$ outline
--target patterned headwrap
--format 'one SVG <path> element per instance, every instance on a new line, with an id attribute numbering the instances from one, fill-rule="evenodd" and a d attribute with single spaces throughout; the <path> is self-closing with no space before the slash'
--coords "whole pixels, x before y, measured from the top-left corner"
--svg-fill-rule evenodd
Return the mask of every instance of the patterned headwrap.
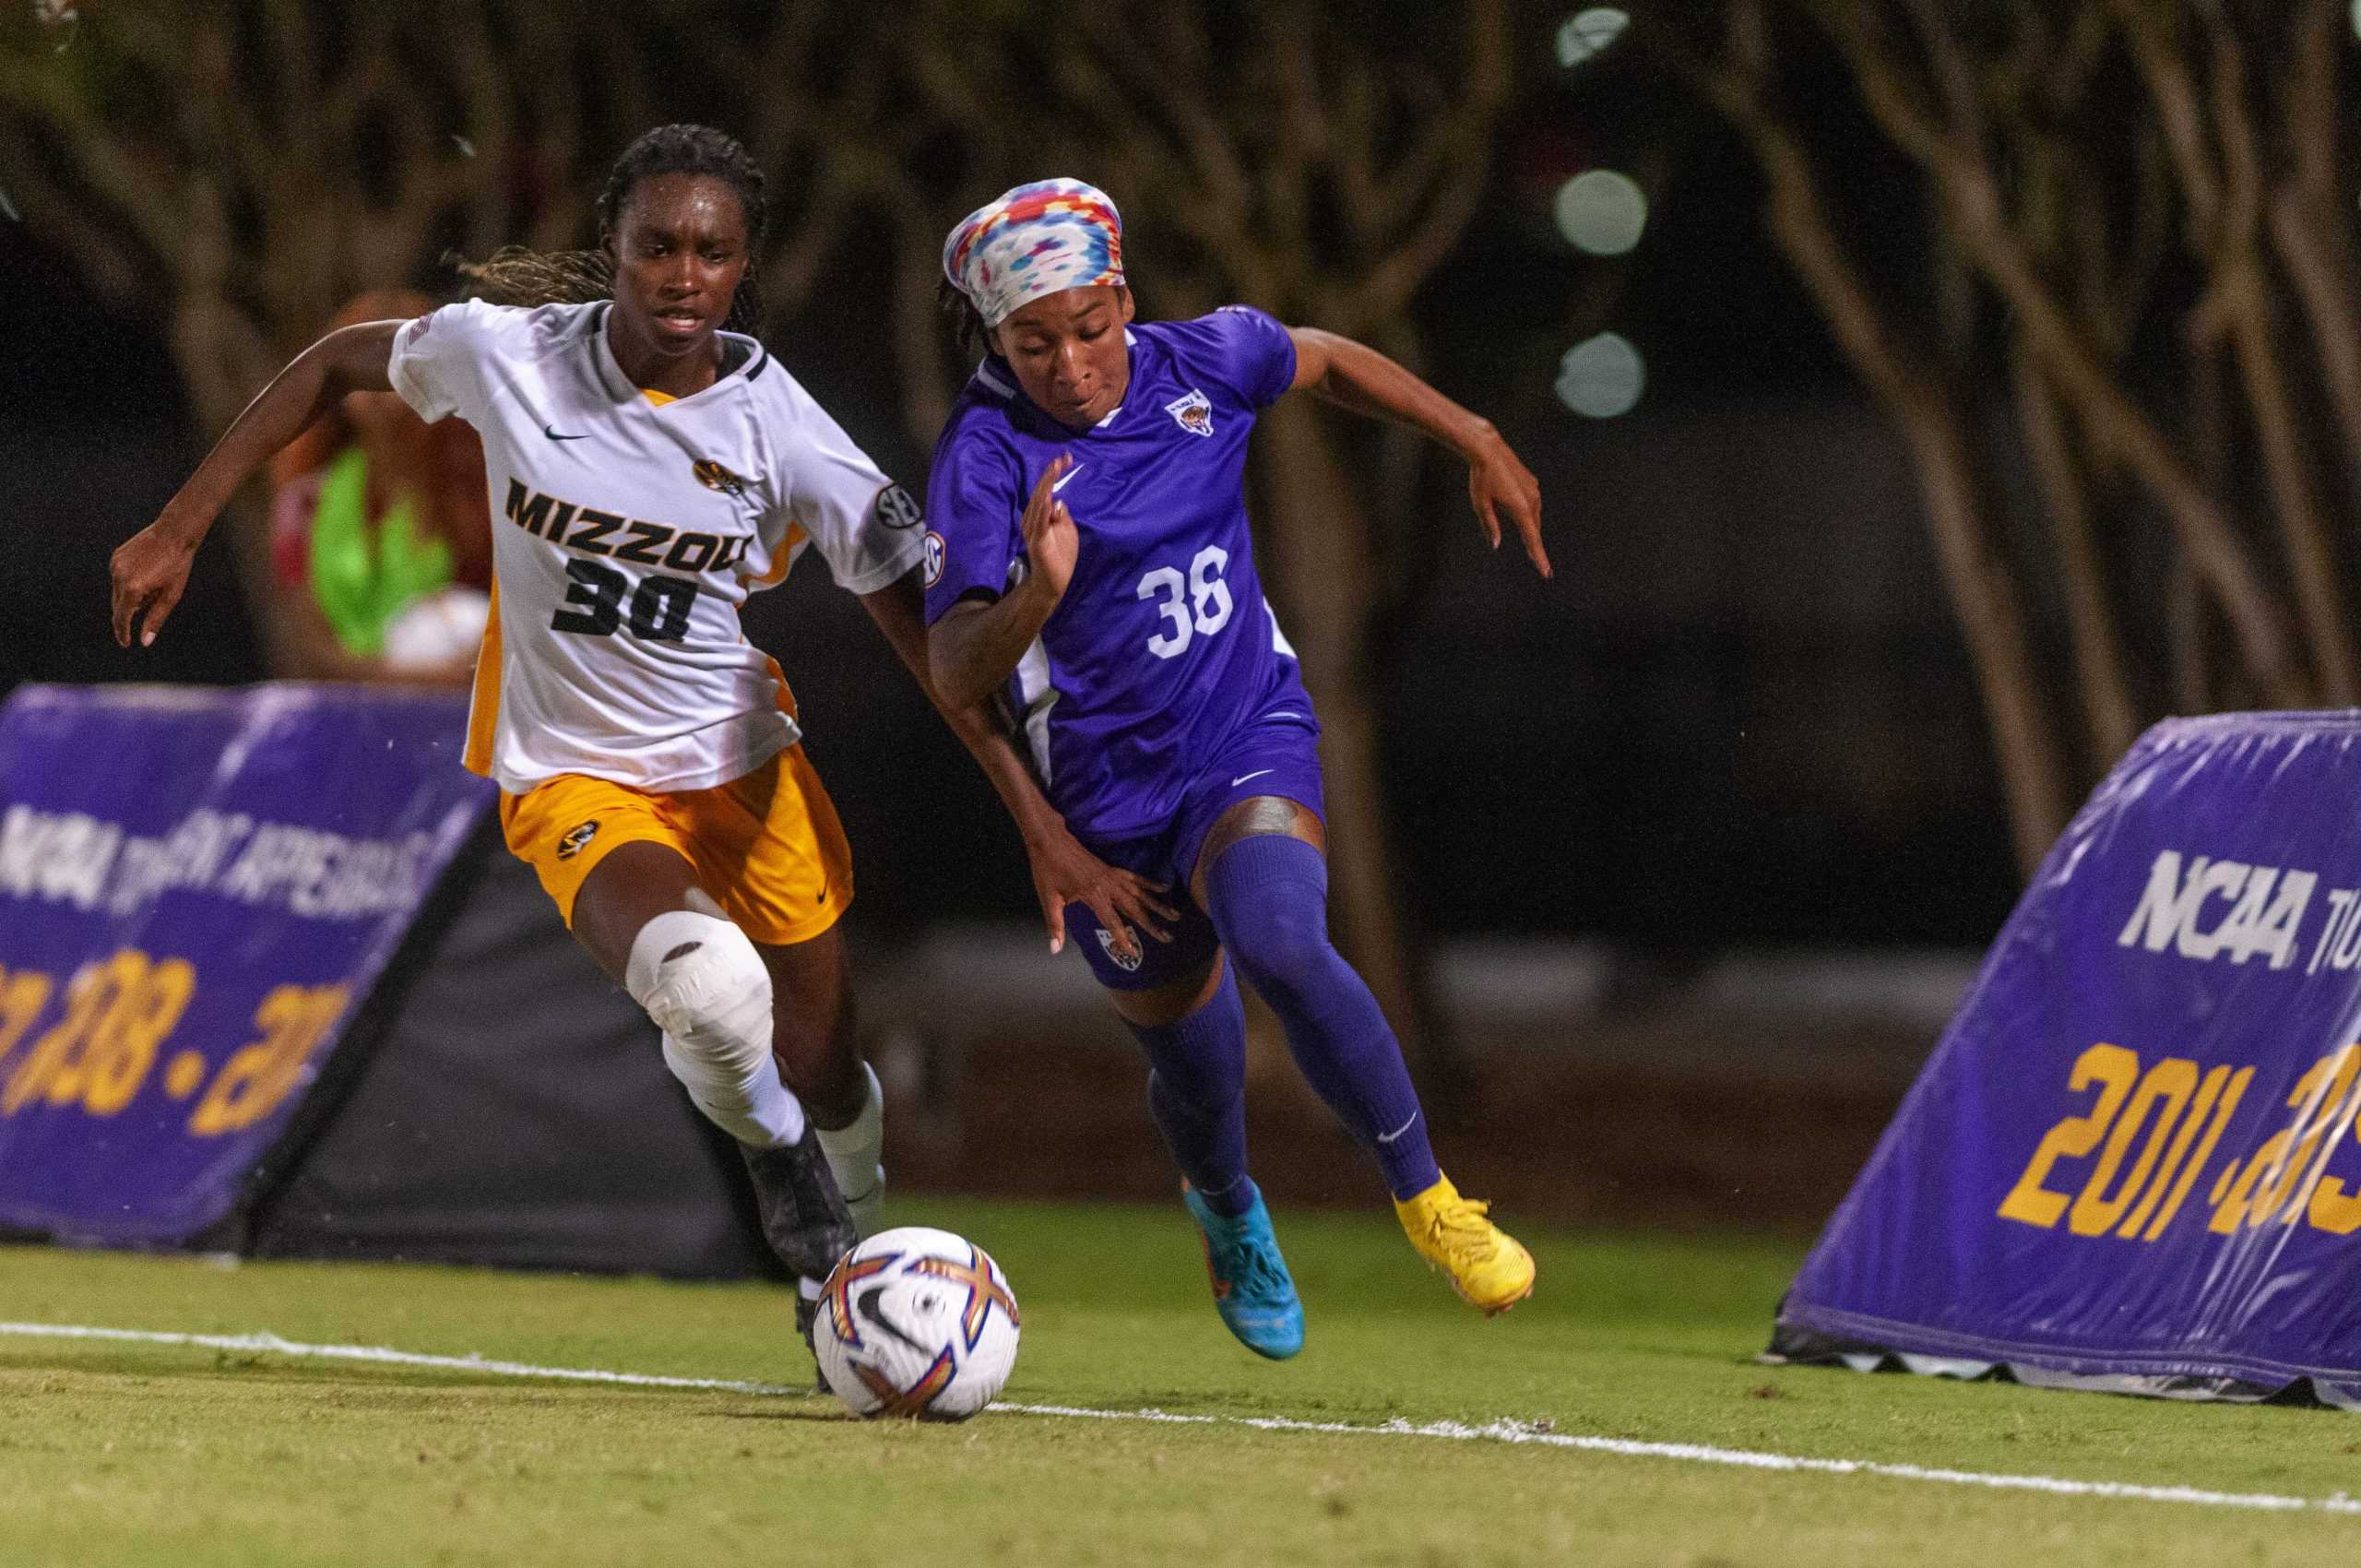
<path id="1" fill-rule="evenodd" d="M 1124 282 L 1121 254 L 1121 217 L 1105 193 L 1079 180 L 1056 179 L 1018 185 L 972 213 L 952 230 L 942 255 L 945 276 L 977 308 L 987 327 L 995 327 L 1030 300 L 1074 287 Z"/>

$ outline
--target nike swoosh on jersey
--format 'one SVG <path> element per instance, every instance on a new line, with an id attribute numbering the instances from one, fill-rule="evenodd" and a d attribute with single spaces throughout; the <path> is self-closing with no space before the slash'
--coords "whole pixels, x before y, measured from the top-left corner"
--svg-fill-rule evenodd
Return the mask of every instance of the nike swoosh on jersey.
<path id="1" fill-rule="evenodd" d="M 1053 493 L 1062 490 L 1079 471 L 1083 464 L 1077 463 L 1051 484 L 1051 490 Z"/>
<path id="2" fill-rule="evenodd" d="M 587 435 L 580 434 L 564 434 L 555 432 L 553 425 L 544 422 L 544 434 L 552 441 L 567 441 L 586 439 Z"/>
<path id="3" fill-rule="evenodd" d="M 1235 778 L 1230 782 L 1230 787 L 1234 788 L 1257 778 L 1262 777 L 1275 771 L 1275 769 L 1263 769 Z"/>

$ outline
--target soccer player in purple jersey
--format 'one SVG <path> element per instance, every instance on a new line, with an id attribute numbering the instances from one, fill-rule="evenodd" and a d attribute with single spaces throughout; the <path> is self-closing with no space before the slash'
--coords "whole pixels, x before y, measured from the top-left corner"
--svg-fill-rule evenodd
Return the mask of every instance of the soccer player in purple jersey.
<path id="1" fill-rule="evenodd" d="M 1138 323 L 1121 265 L 1120 217 L 1101 191 L 1057 179 L 1016 187 L 966 219 L 945 243 L 944 273 L 991 350 L 963 392 L 933 456 L 925 558 L 930 671 L 946 701 L 966 705 L 1002 692 L 1027 734 L 1047 796 L 1095 855 L 1171 891 L 1146 944 L 1125 924 L 1071 910 L 1081 950 L 1149 1057 L 1149 1108 L 1184 1175 L 1184 1201 L 1204 1235 L 1217 1310 L 1234 1335 L 1257 1353 L 1282 1360 L 1301 1348 L 1302 1312 L 1246 1161 L 1243 1118 L 1244 1029 L 1238 971 L 1271 1004 L 1304 1075 L 1382 1168 L 1412 1244 L 1475 1306 L 1496 1314 L 1530 1293 L 1534 1261 L 1439 1171 L 1398 1044 L 1366 985 L 1329 943 L 1318 720 L 1257 576 L 1242 496 L 1247 439 L 1258 410 L 1298 387 L 1416 426 L 1465 457 L 1477 520 L 1497 547 L 1504 511 L 1545 577 L 1537 483 L 1491 425 L 1365 345 L 1234 305 L 1192 321 Z"/>

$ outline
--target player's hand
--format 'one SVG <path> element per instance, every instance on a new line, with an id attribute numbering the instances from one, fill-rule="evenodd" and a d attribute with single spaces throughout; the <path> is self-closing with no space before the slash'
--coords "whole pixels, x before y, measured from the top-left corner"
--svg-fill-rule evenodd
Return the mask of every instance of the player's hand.
<path id="1" fill-rule="evenodd" d="M 195 542 L 160 518 L 115 549 L 111 558 L 113 630 L 118 645 L 129 647 L 136 624 L 142 647 L 150 645 L 184 591 L 195 554 Z"/>
<path id="2" fill-rule="evenodd" d="M 1064 909 L 1071 902 L 1086 905 L 1110 936 L 1120 956 L 1135 958 L 1141 951 L 1133 926 L 1161 943 L 1171 941 L 1171 924 L 1180 917 L 1158 897 L 1169 892 L 1165 885 L 1148 882 L 1134 873 L 1108 865 L 1079 843 L 1061 822 L 1054 822 L 1028 837 L 1026 847 L 1037 894 L 1042 909 L 1052 954 L 1062 952 L 1065 938 Z"/>
<path id="3" fill-rule="evenodd" d="M 1046 590 L 1061 600 L 1070 581 L 1078 553 L 1078 530 L 1065 505 L 1054 493 L 1054 486 L 1074 465 L 1071 454 L 1062 454 L 1046 467 L 1034 488 L 1022 519 L 1023 540 L 1029 564 L 1028 576 L 1044 580 Z"/>
<path id="4" fill-rule="evenodd" d="M 1537 481 L 1501 436 L 1489 432 L 1470 455 L 1470 502 L 1490 545 L 1497 550 L 1502 539 L 1500 513 L 1505 510 L 1523 542 L 1526 553 L 1542 578 L 1550 578 L 1554 574 L 1540 538 L 1540 494 Z"/>

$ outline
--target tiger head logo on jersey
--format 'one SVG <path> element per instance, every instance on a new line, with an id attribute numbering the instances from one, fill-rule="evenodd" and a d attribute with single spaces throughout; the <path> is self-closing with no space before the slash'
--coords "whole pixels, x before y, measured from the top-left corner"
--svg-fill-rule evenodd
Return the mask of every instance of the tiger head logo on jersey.
<path id="1" fill-rule="evenodd" d="M 556 858 L 562 861 L 571 859 L 591 841 L 599 830 L 599 824 L 595 819 L 581 823 L 566 831 L 560 838 L 555 852 Z"/>
<path id="2" fill-rule="evenodd" d="M 1193 388 L 1182 397 L 1165 405 L 1166 410 L 1185 431 L 1199 436 L 1209 437 L 1215 434 L 1210 402 L 1201 391 Z"/>
<path id="3" fill-rule="evenodd" d="M 698 481 L 707 488 L 735 497 L 743 496 L 746 481 L 713 459 L 697 459 L 693 463 L 692 471 Z"/>

